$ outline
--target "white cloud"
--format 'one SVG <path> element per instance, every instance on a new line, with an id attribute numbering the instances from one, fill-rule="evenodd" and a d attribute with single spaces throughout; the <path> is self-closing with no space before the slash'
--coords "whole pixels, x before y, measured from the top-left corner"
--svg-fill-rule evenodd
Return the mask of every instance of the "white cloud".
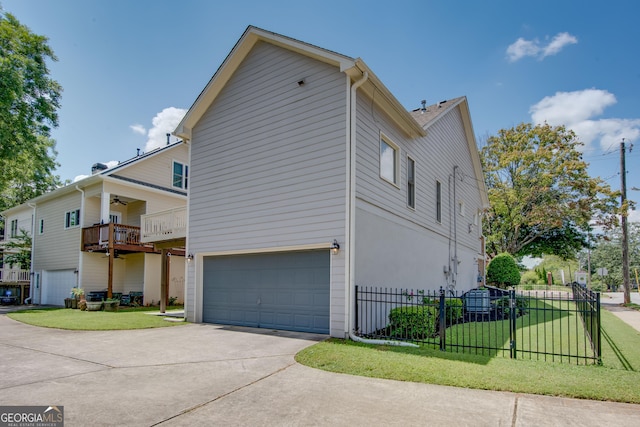
<path id="1" fill-rule="evenodd" d="M 135 125 L 130 125 L 131 130 L 135 133 L 142 135 L 146 135 L 147 132 L 145 127 L 139 124 L 133 124 Z"/>
<path id="2" fill-rule="evenodd" d="M 166 145 L 167 139 L 166 134 L 172 132 L 183 118 L 187 111 L 188 110 L 172 107 L 168 107 L 157 114 L 152 120 L 152 128 L 147 132 L 148 139 L 145 146 L 144 151 L 147 152 Z"/>
<path id="3" fill-rule="evenodd" d="M 532 114 L 532 119 L 537 123 L 541 123 L 545 121 L 552 125 L 575 123 L 585 120 L 596 115 L 602 114 L 605 108 L 614 104 L 617 102 L 615 96 L 607 91 L 594 89 L 586 89 L 586 90 L 570 92 L 557 92 L 552 96 L 547 96 L 531 107 L 529 112 Z"/>
<path id="4" fill-rule="evenodd" d="M 537 40 L 535 41 L 527 41 L 522 38 L 518 38 L 518 40 L 512 44 L 507 48 L 507 54 L 510 61 L 514 62 L 526 56 L 537 56 L 540 50 Z"/>
<path id="5" fill-rule="evenodd" d="M 546 122 L 552 126 L 563 125 L 573 130 L 584 144 L 587 151 L 595 142 L 599 142 L 600 146 L 603 150 L 608 150 L 612 144 L 617 144 L 624 138 L 628 141 L 640 140 L 640 119 L 623 119 L 615 118 L 593 119 L 603 113 L 605 109 L 617 102 L 615 96 L 606 90 L 590 89 L 570 92 L 558 92 L 554 95 L 546 97 L 532 106 L 529 111 L 534 123 L 539 124 Z"/>
<path id="6" fill-rule="evenodd" d="M 640 224 L 640 211 L 636 210 L 630 210 L 627 217 L 629 222 L 639 222 Z"/>
<path id="7" fill-rule="evenodd" d="M 532 57 L 536 57 L 541 60 L 548 56 L 555 55 L 561 51 L 565 46 L 578 43 L 578 39 L 574 36 L 566 32 L 556 34 L 549 43 L 545 45 L 541 45 L 537 39 L 531 40 L 526 40 L 522 38 L 518 38 L 515 42 L 508 47 L 506 52 L 509 61 L 514 62 L 528 56 Z"/>
<path id="8" fill-rule="evenodd" d="M 578 43 L 578 39 L 574 36 L 566 32 L 558 33 L 552 40 L 543 50 L 543 57 L 555 55 L 561 51 L 565 46 Z"/>

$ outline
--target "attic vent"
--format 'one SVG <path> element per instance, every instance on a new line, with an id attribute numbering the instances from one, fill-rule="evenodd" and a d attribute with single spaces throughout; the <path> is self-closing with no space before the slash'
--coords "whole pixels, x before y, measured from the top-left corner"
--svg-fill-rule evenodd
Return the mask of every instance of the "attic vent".
<path id="1" fill-rule="evenodd" d="M 91 169 L 92 175 L 96 174 L 109 168 L 108 167 L 108 166 L 102 163 L 95 163 L 92 167 Z"/>

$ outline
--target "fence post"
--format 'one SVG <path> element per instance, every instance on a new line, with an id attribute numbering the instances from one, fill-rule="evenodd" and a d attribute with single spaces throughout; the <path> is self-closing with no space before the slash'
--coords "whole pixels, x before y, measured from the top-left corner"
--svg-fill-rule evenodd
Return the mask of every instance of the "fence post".
<path id="1" fill-rule="evenodd" d="M 601 296 L 600 292 L 595 292 L 596 306 L 596 312 L 597 332 L 596 331 L 597 340 L 596 349 L 597 353 L 597 361 L 598 365 L 602 365 L 601 348 L 601 318 L 600 313 L 601 307 L 600 296 Z"/>
<path id="2" fill-rule="evenodd" d="M 510 357 L 514 360 L 516 357 L 516 322 L 517 312 L 516 314 L 517 306 L 515 294 L 515 289 L 509 289 L 509 313 L 510 335 Z"/>
<path id="3" fill-rule="evenodd" d="M 355 296 L 354 305 L 355 321 L 354 330 L 348 332 L 352 332 L 358 335 L 359 331 L 359 326 L 358 321 L 359 323 L 358 308 L 358 295 L 359 297 L 358 289 L 358 285 L 355 285 Z"/>
<path id="4" fill-rule="evenodd" d="M 439 306 L 439 327 L 440 349 L 441 351 L 445 351 L 446 347 L 445 337 L 446 335 L 446 326 L 445 321 L 446 317 L 445 308 L 445 292 L 442 286 L 440 287 Z"/>

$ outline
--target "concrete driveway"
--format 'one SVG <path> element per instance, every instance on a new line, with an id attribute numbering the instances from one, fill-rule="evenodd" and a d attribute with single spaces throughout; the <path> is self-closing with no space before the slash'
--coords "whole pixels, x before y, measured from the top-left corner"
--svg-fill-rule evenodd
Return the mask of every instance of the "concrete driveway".
<path id="1" fill-rule="evenodd" d="M 105 425 L 130 426 L 271 425 L 347 425 L 351 426 L 396 425 L 542 426 L 547 425 L 569 426 L 640 425 L 640 405 L 610 403 L 475 390 L 365 378 L 324 372 L 297 364 L 293 359 L 296 352 L 326 337 L 311 334 L 194 324 L 169 328 L 128 331 L 82 332 L 39 328 L 21 324 L 0 314 L 0 405 L 64 405 L 66 426 Z"/>

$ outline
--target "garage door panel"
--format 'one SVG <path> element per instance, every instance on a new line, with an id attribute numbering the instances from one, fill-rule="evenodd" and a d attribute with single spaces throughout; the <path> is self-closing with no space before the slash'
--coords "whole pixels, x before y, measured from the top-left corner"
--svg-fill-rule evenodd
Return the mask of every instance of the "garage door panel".
<path id="1" fill-rule="evenodd" d="M 41 302 L 42 304 L 51 305 L 64 306 L 64 299 L 70 297 L 71 289 L 76 286 L 76 277 L 75 270 L 70 269 L 68 270 L 62 270 L 44 271 L 42 277 L 42 293 Z"/>
<path id="2" fill-rule="evenodd" d="M 329 251 L 296 252 L 210 257 L 204 258 L 203 293 L 203 321 L 207 322 L 250 326 L 321 333 L 329 333 L 329 306 L 330 302 L 329 279 Z"/>

